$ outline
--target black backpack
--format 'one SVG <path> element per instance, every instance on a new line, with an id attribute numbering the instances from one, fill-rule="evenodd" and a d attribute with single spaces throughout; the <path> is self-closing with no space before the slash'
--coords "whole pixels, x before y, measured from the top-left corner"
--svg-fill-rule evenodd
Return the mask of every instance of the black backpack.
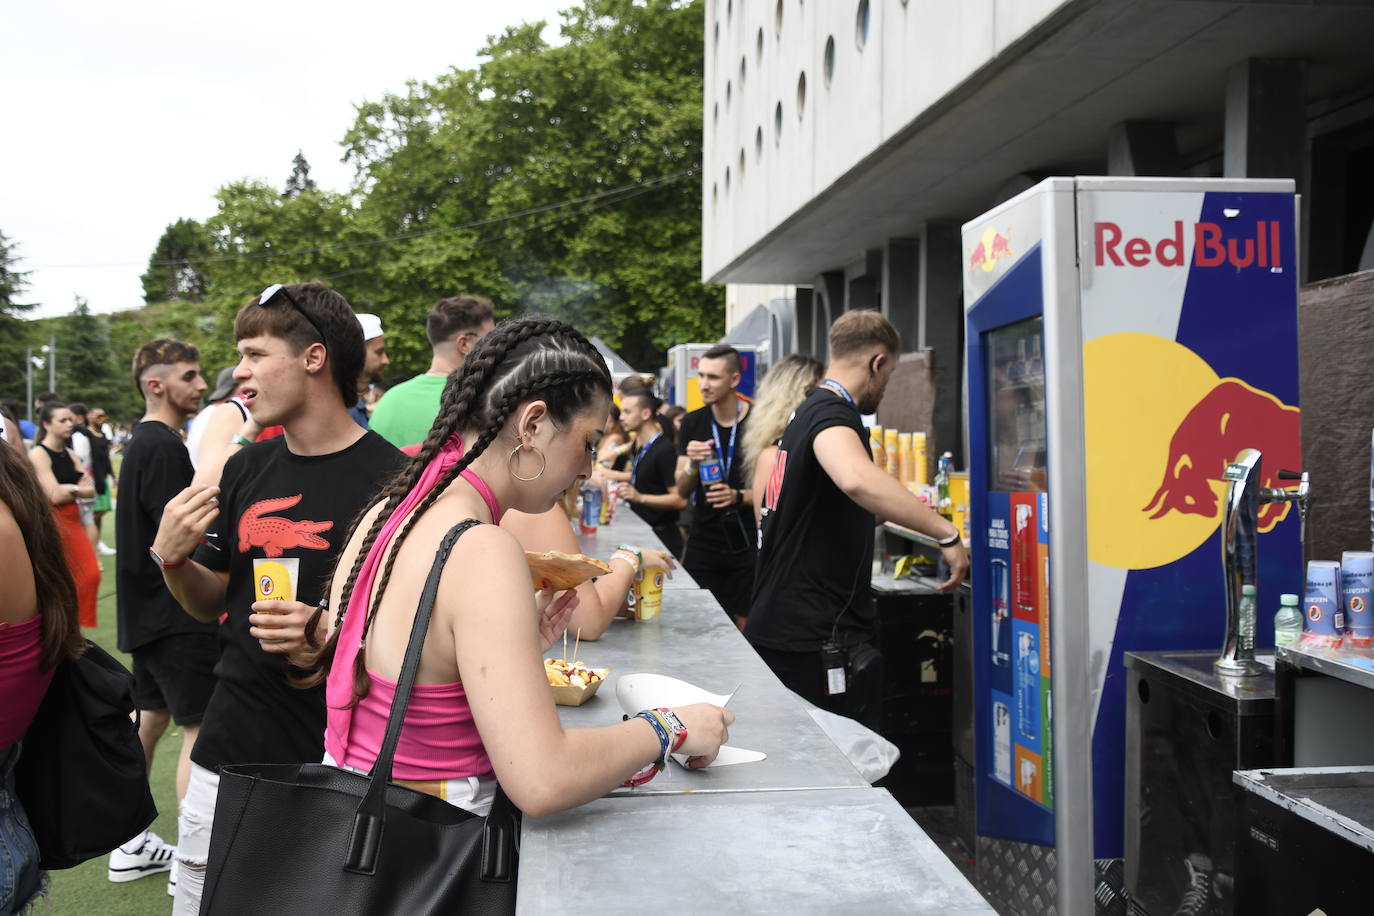
<path id="1" fill-rule="evenodd" d="M 60 664 L 24 740 L 15 772 L 16 790 L 31 823 L 43 869 L 63 869 L 105 854 L 138 835 L 156 819 L 157 812 L 148 783 L 145 758 L 135 721 L 130 718 L 134 708 L 132 675 L 118 661 L 89 640 L 82 656 Z"/>

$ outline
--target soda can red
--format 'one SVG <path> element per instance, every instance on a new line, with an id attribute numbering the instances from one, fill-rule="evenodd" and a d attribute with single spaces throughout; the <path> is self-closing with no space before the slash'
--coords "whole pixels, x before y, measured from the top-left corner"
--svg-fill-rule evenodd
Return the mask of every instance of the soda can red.
<path id="1" fill-rule="evenodd" d="M 1374 642 L 1374 612 L 1370 608 L 1370 603 L 1374 596 L 1374 551 L 1346 551 L 1342 554 L 1341 573 L 1341 593 L 1346 616 L 1344 621 L 1354 643 L 1359 646 L 1367 646 Z"/>
<path id="2" fill-rule="evenodd" d="M 1308 566 L 1303 604 L 1304 618 L 1304 641 L 1333 646 L 1340 644 L 1345 626 L 1344 609 L 1341 600 L 1341 564 L 1333 561 L 1310 561 Z"/>

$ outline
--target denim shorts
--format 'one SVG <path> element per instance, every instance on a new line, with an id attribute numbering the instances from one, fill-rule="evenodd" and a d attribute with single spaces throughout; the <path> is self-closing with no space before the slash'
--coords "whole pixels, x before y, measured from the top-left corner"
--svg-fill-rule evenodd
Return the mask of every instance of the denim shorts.
<path id="1" fill-rule="evenodd" d="M 26 813 L 15 792 L 14 768 L 19 756 L 21 743 L 0 750 L 0 916 L 5 916 L 22 911 L 38 897 L 44 886 L 44 875 L 39 866 L 39 852 Z"/>

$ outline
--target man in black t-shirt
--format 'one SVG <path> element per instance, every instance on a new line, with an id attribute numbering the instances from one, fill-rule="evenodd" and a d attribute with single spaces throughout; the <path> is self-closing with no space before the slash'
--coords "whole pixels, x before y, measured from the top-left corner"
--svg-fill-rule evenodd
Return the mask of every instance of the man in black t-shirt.
<path id="1" fill-rule="evenodd" d="M 135 707 L 140 711 L 139 734 L 150 773 L 156 745 L 172 719 L 184 732 L 176 776 L 177 800 L 184 798 L 191 768 L 191 755 L 215 682 L 214 667 L 218 658 L 215 623 L 190 619 L 167 589 L 158 565 L 148 556 L 166 503 L 191 483 L 193 471 L 185 445 L 178 431 L 198 408 L 207 385 L 200 373 L 197 347 L 176 340 L 158 339 L 142 345 L 132 360 L 133 380 L 145 399 L 145 412 L 126 446 L 118 480 L 119 498 L 115 511 L 116 542 L 122 546 L 116 557 L 117 646 L 132 656 Z M 170 870 L 174 852 L 155 835 L 146 831 L 110 853 L 107 875 L 111 881 L 123 882 Z"/>
<path id="2" fill-rule="evenodd" d="M 683 544 L 677 523 L 679 510 L 688 502 L 676 490 L 677 453 L 671 438 L 658 422 L 657 411 L 661 402 L 651 391 L 637 390 L 623 396 L 620 417 L 623 427 L 635 436 L 637 446 L 631 456 L 629 471 L 601 469 L 600 473 L 609 479 L 621 481 L 619 494 L 639 517 L 648 524 L 666 548 L 677 558 L 682 558 Z"/>
<path id="3" fill-rule="evenodd" d="M 717 344 L 698 359 L 698 381 L 705 406 L 683 416 L 678 443 L 678 494 L 692 500 L 692 519 L 682 564 L 700 585 L 709 589 L 726 613 L 742 628 L 749 611 L 757 538 L 752 509 L 752 496 L 744 477 L 741 445 L 750 403 L 737 393 L 742 367 L 740 354 L 732 347 Z M 705 487 L 699 486 L 699 465 L 712 457 L 712 445 L 722 465 L 723 480 Z"/>
<path id="4" fill-rule="evenodd" d="M 247 446 L 228 460 L 218 486 L 192 485 L 169 502 L 152 548 L 169 588 L 190 615 L 206 621 L 227 610 L 221 630 L 218 678 L 193 755 L 192 777 L 179 817 L 178 878 L 173 916 L 199 913 L 221 766 L 230 764 L 318 762 L 323 757 L 324 687 L 298 691 L 289 681 L 292 670 L 285 653 L 300 642 L 306 622 L 322 597 L 349 524 L 403 465 L 404 457 L 376 434 L 358 427 L 347 410 L 356 400 L 356 379 L 363 363 L 362 331 L 342 295 L 312 283 L 270 288 L 238 312 L 234 328 L 241 360 L 235 371 L 255 422 L 262 426 L 282 425 L 283 436 Z M 286 585 L 292 600 L 255 600 L 255 582 L 261 577 L 274 592 Z"/>
<path id="5" fill-rule="evenodd" d="M 878 729 L 882 660 L 872 642 L 875 635 L 871 580 L 876 514 L 938 539 L 952 574 L 941 590 L 952 589 L 968 572 L 968 555 L 953 524 L 938 514 L 872 461 L 860 415 L 875 412 L 897 362 L 901 342 L 895 328 L 875 310 L 857 310 L 839 317 L 830 330 L 831 362 L 822 381 L 797 410 L 785 430 L 762 503 L 759 563 L 745 637 L 784 684 L 813 704 Z"/>

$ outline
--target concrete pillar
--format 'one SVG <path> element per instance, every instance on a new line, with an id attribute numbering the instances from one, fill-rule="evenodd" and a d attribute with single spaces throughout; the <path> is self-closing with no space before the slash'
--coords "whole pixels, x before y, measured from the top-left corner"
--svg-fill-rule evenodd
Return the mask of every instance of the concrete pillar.
<path id="1" fill-rule="evenodd" d="M 827 271 L 817 276 L 812 284 L 814 307 L 813 311 L 814 319 L 812 327 L 812 355 L 823 362 L 829 361 L 828 336 L 831 323 L 843 312 L 846 293 L 845 275 L 843 271 Z"/>
<path id="2" fill-rule="evenodd" d="M 793 344 L 793 352 L 809 355 L 814 355 L 812 348 L 813 344 L 812 331 L 815 320 L 815 299 L 810 288 L 798 287 L 795 293 Z"/>
<path id="3" fill-rule="evenodd" d="M 1170 122 L 1142 121 L 1124 121 L 1116 124 L 1109 130 L 1108 174 L 1115 176 L 1143 176 L 1166 177 L 1179 175 L 1180 163 L 1174 124 Z"/>
<path id="4" fill-rule="evenodd" d="M 914 238 L 888 239 L 883 260 L 882 283 L 880 296 L 882 313 L 893 323 L 901 336 L 903 352 L 911 352 L 917 350 L 919 342 L 919 328 L 918 275 L 919 241 Z"/>
<path id="5" fill-rule="evenodd" d="M 843 311 L 847 312 L 858 309 L 875 309 L 881 306 L 880 298 L 883 264 L 883 252 L 877 248 L 866 251 L 864 257 L 847 265 L 844 272 L 845 285 Z"/>
<path id="6" fill-rule="evenodd" d="M 936 450 L 953 452 L 956 466 L 964 467 L 962 423 L 963 408 L 962 369 L 964 354 L 964 318 L 962 296 L 962 245 L 959 225 L 953 222 L 932 221 L 924 224 L 919 240 L 917 265 L 918 311 L 918 337 L 915 348 L 933 350 L 933 381 L 936 394 L 932 424 Z"/>
<path id="7" fill-rule="evenodd" d="M 1305 99 L 1308 67 L 1306 61 L 1283 59 L 1249 59 L 1233 66 L 1228 75 L 1225 116 L 1224 177 L 1288 178 L 1298 181 L 1298 192 L 1303 194 L 1307 148 Z"/>

